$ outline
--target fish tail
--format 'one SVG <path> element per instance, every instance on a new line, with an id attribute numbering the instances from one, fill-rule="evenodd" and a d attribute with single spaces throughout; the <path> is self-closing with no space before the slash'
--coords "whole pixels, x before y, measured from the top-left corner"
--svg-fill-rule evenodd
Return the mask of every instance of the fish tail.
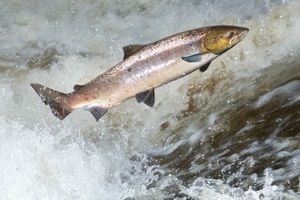
<path id="1" fill-rule="evenodd" d="M 74 110 L 69 106 L 68 107 L 67 98 L 67 94 L 56 91 L 39 84 L 34 83 L 29 85 L 31 85 L 31 86 L 35 91 L 41 98 L 41 99 L 45 104 L 50 106 L 52 113 L 57 117 L 62 120 L 63 119 Z"/>

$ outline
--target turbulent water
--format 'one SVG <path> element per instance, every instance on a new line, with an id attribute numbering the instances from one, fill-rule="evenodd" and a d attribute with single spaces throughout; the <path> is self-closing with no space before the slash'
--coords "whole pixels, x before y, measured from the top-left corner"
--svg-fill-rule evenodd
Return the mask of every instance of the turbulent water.
<path id="1" fill-rule="evenodd" d="M 300 1 L 252 0 L 193 0 L 189 1 L 169 0 L 154 1 L 88 0 L 71 1 L 65 0 L 0 0 L 0 192 L 0 197 L 5 200 L 28 199 L 128 200 L 151 199 L 218 199 L 222 200 L 300 199 L 300 19 Z M 122 47 L 129 44 L 148 43 L 178 32 L 208 25 L 229 24 L 245 26 L 251 29 L 246 39 L 215 61 L 205 73 L 195 72 L 189 76 L 156 89 L 156 106 L 152 108 L 139 104 L 133 99 L 110 110 L 97 124 L 91 114 L 83 110 L 76 110 L 62 122 L 54 117 L 48 107 L 44 106 L 29 84 L 35 82 L 40 83 L 64 92 L 72 91 L 73 84 L 84 84 L 121 60 L 123 56 Z"/>

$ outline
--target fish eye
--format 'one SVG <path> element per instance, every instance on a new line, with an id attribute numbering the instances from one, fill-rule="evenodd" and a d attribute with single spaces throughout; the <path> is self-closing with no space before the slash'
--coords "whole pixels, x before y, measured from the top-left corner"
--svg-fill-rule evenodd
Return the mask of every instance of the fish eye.
<path id="1" fill-rule="evenodd" d="M 230 38 L 234 36 L 235 33 L 232 31 L 228 33 L 228 37 Z"/>

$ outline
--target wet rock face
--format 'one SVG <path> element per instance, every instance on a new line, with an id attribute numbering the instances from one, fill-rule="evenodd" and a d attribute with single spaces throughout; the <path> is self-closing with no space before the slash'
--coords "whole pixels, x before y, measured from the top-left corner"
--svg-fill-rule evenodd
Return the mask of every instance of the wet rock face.
<path id="1" fill-rule="evenodd" d="M 194 89 L 195 85 L 187 92 L 190 99 L 188 102 L 188 110 L 184 111 L 179 123 L 175 128 L 162 124 L 163 130 L 168 135 L 175 134 L 186 131 L 182 126 L 188 126 L 188 124 L 197 124 L 194 133 L 188 138 L 179 140 L 174 143 L 174 149 L 167 155 L 162 156 L 158 155 L 153 156 L 153 162 L 165 166 L 170 173 L 176 172 L 177 176 L 184 184 L 188 185 L 194 182 L 197 178 L 202 177 L 215 180 L 219 179 L 224 181 L 228 185 L 246 190 L 250 188 L 257 190 L 261 190 L 265 184 L 264 180 L 267 175 L 272 177 L 272 185 L 281 186 L 286 190 L 291 190 L 295 192 L 299 192 L 299 180 L 300 170 L 298 166 L 300 147 L 299 137 L 300 129 L 300 78 L 297 74 L 293 75 L 293 71 L 300 66 L 296 64 L 289 67 L 290 72 L 284 75 L 280 75 L 279 65 L 273 67 L 273 69 L 265 70 L 261 77 L 265 77 L 263 81 L 257 76 L 257 94 L 247 99 L 240 98 L 242 95 L 237 95 L 239 100 L 227 105 L 223 104 L 215 105 L 215 109 L 221 111 L 214 114 L 213 124 L 208 119 L 211 115 L 203 118 L 200 107 L 196 102 L 200 102 L 200 98 L 198 94 L 207 90 L 213 98 L 214 92 L 209 86 L 210 82 L 205 86 L 198 87 L 198 89 Z M 268 80 L 265 75 L 274 73 L 273 70 L 277 71 L 277 75 Z M 201 137 L 197 136 L 198 140 L 192 141 L 193 135 L 197 135 L 199 130 L 202 130 Z M 216 89 L 221 79 L 212 87 Z M 247 94 L 247 88 L 243 93 Z M 218 109 L 221 107 L 225 108 L 222 110 Z M 193 104 L 191 107 L 191 98 Z M 205 111 L 205 107 L 201 109 Z"/>

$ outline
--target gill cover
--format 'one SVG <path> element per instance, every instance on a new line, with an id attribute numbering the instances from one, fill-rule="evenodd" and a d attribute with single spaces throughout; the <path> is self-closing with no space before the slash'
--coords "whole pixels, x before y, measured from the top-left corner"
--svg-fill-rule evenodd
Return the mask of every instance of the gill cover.
<path id="1" fill-rule="evenodd" d="M 221 34 L 215 31 L 211 31 L 205 35 L 204 45 L 206 49 L 215 54 L 220 54 L 224 52 L 224 51 L 228 49 L 229 43 L 230 40 L 223 34 Z"/>
<path id="2" fill-rule="evenodd" d="M 229 26 L 225 26 L 221 27 L 216 27 L 208 31 L 205 36 L 204 41 L 204 46 L 208 51 L 213 53 L 215 54 L 219 54 L 223 53 L 241 41 L 245 36 L 249 29 L 241 27 Z"/>

